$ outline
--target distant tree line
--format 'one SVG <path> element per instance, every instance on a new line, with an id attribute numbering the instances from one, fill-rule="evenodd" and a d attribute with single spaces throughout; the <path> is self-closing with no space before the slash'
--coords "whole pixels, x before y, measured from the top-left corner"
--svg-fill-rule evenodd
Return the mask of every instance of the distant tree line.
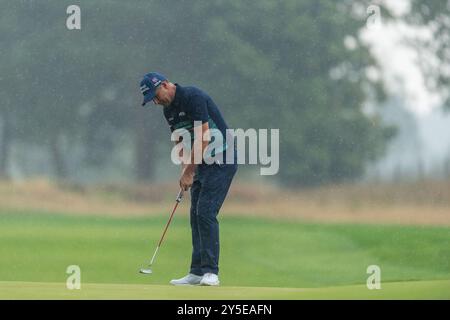
<path id="1" fill-rule="evenodd" d="M 358 41 L 358 33 L 365 25 L 366 16 L 353 14 L 356 1 L 303 0 L 264 1 L 160 1 L 78 1 L 82 16 L 82 30 L 67 30 L 65 11 L 72 1 L 6 1 L 1 2 L 2 57 L 0 64 L 0 118 L 2 122 L 0 137 L 0 174 L 5 174 L 12 144 L 16 141 L 47 147 L 57 177 L 70 179 L 67 158 L 71 156 L 71 145 L 83 145 L 85 165 L 101 167 L 110 160 L 110 155 L 120 150 L 124 135 L 134 141 L 134 171 L 137 180 L 150 181 L 155 171 L 156 147 L 162 141 L 169 143 L 169 132 L 159 110 L 140 108 L 141 97 L 138 84 L 142 75 L 151 70 L 159 70 L 175 82 L 197 85 L 209 92 L 221 107 L 232 128 L 280 128 L 280 171 L 278 178 L 282 184 L 306 186 L 350 180 L 360 177 L 367 163 L 382 155 L 393 131 L 361 109 L 368 96 L 383 99 L 382 83 L 370 81 L 366 75 L 366 68 L 375 64 L 366 47 Z M 444 12 L 437 2 L 413 1 L 416 23 L 427 23 Z M 352 48 L 346 47 L 344 39 L 351 39 L 358 44 Z M 442 77 L 438 84 L 448 83 L 448 78 Z"/>

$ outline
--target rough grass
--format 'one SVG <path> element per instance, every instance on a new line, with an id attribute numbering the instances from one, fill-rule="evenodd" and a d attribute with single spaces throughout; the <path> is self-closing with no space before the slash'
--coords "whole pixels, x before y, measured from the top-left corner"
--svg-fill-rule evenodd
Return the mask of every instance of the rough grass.
<path id="1" fill-rule="evenodd" d="M 229 195 L 221 211 L 224 216 L 246 216 L 299 221 L 321 222 L 393 224 L 408 225 L 450 225 L 450 182 L 440 182 L 425 181 L 412 184 L 384 185 L 361 185 L 331 186 L 314 189 L 296 190 L 283 190 L 263 185 L 248 185 L 236 183 L 232 185 Z M 21 183 L 0 182 L 0 209 L 7 210 L 42 211 L 55 213 L 114 216 L 120 217 L 157 215 L 170 210 L 178 188 L 176 184 L 128 186 L 80 186 L 52 183 L 46 180 L 34 180 Z M 189 205 L 185 204 L 178 209 L 178 215 L 185 217 L 188 213 Z M 189 195 L 184 202 L 189 202 Z"/>

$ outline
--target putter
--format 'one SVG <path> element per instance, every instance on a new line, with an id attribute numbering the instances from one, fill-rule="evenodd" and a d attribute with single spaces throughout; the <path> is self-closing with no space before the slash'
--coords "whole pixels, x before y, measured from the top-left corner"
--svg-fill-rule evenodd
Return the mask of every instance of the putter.
<path id="1" fill-rule="evenodd" d="M 155 258 L 163 240 L 169 225 L 170 225 L 172 219 L 176 209 L 178 205 L 182 199 L 183 195 L 183 191 L 180 187 L 180 190 L 177 196 L 176 201 L 175 207 L 174 207 L 169 219 L 166 225 L 163 233 L 161 237 L 154 253 L 151 260 L 148 268 L 142 268 L 138 271 L 142 274 L 149 274 L 153 273 L 151 268 L 155 259 Z"/>

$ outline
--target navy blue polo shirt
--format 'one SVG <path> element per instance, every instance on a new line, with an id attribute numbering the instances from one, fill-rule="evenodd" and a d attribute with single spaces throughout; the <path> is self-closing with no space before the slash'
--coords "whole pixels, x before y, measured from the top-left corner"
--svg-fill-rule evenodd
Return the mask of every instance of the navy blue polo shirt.
<path id="1" fill-rule="evenodd" d="M 176 90 L 174 99 L 170 105 L 163 108 L 165 117 L 172 131 L 182 128 L 191 132 L 191 144 L 194 139 L 194 121 L 199 121 L 203 124 L 207 122 L 210 129 L 218 129 L 222 134 L 223 140 L 223 144 L 222 148 L 215 148 L 215 153 L 218 154 L 223 151 L 223 162 L 226 162 L 226 150 L 228 147 L 226 140 L 227 135 L 226 131 L 228 127 L 219 109 L 210 96 L 200 89 L 192 86 L 183 87 L 176 83 Z"/>

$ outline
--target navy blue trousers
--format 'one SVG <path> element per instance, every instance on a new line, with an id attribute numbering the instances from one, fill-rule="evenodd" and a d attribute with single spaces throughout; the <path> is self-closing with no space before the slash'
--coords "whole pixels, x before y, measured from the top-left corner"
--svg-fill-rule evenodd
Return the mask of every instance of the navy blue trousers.
<path id="1" fill-rule="evenodd" d="M 202 164 L 197 166 L 191 191 L 191 198 L 190 221 L 192 233 L 192 244 L 193 248 L 190 273 L 201 276 L 206 273 L 213 273 L 218 274 L 219 270 L 219 253 L 220 249 L 219 236 L 219 224 L 217 218 L 220 209 L 225 199 L 234 176 L 238 168 L 238 164 L 214 164 L 210 165 Z"/>

